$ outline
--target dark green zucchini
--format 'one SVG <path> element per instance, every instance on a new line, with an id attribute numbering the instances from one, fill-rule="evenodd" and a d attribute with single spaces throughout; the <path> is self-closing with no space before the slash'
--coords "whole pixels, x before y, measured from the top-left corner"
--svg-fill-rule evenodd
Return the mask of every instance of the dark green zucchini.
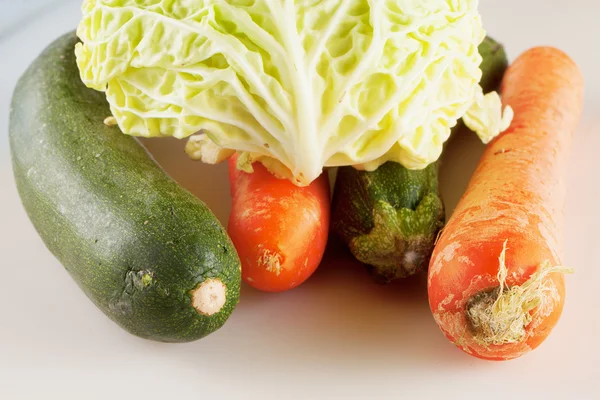
<path id="1" fill-rule="evenodd" d="M 480 66 L 482 73 L 482 77 L 480 81 L 480 85 L 485 93 L 499 90 L 504 74 L 508 66 L 508 60 L 504 46 L 493 39 L 487 36 L 478 48 L 483 60 Z"/>
<path id="2" fill-rule="evenodd" d="M 15 179 L 23 205 L 32 223 L 48 248 L 92 301 L 111 319 L 132 334 L 149 339 L 167 342 L 186 342 L 204 337 L 222 326 L 238 302 L 241 276 L 239 258 L 223 227 L 205 205 L 167 176 L 135 139 L 121 133 L 116 126 L 106 126 L 102 121 L 111 114 L 103 93 L 86 88 L 80 79 L 74 56 L 75 35 L 71 33 L 58 39 L 37 58 L 18 82 L 13 98 L 10 119 L 10 145 Z"/>
<path id="3" fill-rule="evenodd" d="M 332 229 L 348 246 L 355 258 L 368 266 L 377 282 L 384 283 L 411 275 L 425 269 L 429 260 L 437 233 L 443 227 L 445 219 L 444 207 L 438 189 L 438 172 L 437 163 L 432 164 L 423 170 L 409 170 L 394 162 L 387 162 L 373 172 L 359 171 L 351 167 L 343 167 L 338 169 L 332 205 Z"/>
<path id="4" fill-rule="evenodd" d="M 351 167 L 342 167 L 338 169 L 332 204 L 332 231 L 337 234 L 348 247 L 356 259 L 367 265 L 377 283 L 387 283 L 393 280 L 406 277 L 427 269 L 437 236 L 445 223 L 445 211 L 438 184 L 438 163 L 433 164 L 422 170 L 409 170 L 394 162 L 388 162 L 372 172 L 359 171 Z M 483 73 L 481 84 L 485 92 L 496 90 L 499 86 L 508 64 L 503 46 L 489 37 L 480 45 L 479 50 L 484 60 L 481 67 Z"/>

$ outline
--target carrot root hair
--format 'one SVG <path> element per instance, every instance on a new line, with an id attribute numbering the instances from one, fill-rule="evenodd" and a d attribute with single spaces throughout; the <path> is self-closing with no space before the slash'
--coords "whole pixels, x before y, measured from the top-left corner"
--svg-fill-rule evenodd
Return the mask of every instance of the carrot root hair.
<path id="1" fill-rule="evenodd" d="M 508 275 L 506 264 L 507 241 L 505 241 L 499 259 L 499 270 L 497 276 L 499 287 L 489 291 L 482 292 L 476 295 L 467 303 L 466 312 L 467 318 L 475 340 L 479 345 L 486 346 L 519 343 L 526 339 L 528 326 L 533 322 L 536 316 L 547 316 L 554 310 L 554 303 L 560 300 L 556 287 L 551 279 L 546 279 L 551 273 L 572 273 L 573 269 L 562 266 L 554 266 L 548 261 L 543 262 L 535 273 L 534 272 L 524 284 L 509 287 L 506 283 Z"/>

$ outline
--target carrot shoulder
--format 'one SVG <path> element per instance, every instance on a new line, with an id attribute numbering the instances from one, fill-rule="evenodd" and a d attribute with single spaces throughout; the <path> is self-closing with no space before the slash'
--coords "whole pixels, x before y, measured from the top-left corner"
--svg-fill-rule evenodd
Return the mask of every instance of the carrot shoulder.
<path id="1" fill-rule="evenodd" d="M 269 292 L 279 292 L 291 289 L 299 285 L 311 276 L 320 263 L 326 247 L 329 229 L 330 211 L 330 192 L 327 172 L 306 187 L 298 187 L 286 179 L 278 179 L 273 175 L 260 163 L 253 163 L 253 173 L 247 173 L 236 168 L 237 154 L 229 159 L 230 180 L 233 200 L 228 226 L 228 232 L 242 261 L 242 277 L 245 282 L 257 289 Z"/>
<path id="2" fill-rule="evenodd" d="M 560 317 L 565 296 L 562 261 L 562 231 L 566 173 L 572 139 L 582 111 L 583 93 L 583 78 L 577 66 L 566 54 L 554 48 L 538 47 L 523 53 L 507 70 L 502 87 L 503 103 L 513 108 L 515 115 L 511 126 L 487 147 L 465 193 L 438 241 L 430 263 L 428 286 L 430 307 L 436 321 L 446 336 L 465 352 L 481 358 L 499 360 L 515 358 L 535 348 L 545 339 Z"/>

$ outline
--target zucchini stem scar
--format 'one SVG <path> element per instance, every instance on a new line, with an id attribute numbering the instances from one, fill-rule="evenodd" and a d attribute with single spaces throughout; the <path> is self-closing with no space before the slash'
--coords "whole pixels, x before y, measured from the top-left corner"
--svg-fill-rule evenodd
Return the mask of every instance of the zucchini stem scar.
<path id="1" fill-rule="evenodd" d="M 218 279 L 214 279 L 210 278 L 200 283 L 192 292 L 192 305 L 196 310 L 199 313 L 206 316 L 210 316 L 219 312 L 226 303 L 226 286 Z"/>

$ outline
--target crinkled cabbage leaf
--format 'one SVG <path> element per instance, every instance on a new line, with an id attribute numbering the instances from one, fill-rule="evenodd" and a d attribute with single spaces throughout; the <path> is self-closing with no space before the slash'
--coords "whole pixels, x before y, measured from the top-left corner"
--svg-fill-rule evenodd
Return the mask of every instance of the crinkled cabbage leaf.
<path id="1" fill-rule="evenodd" d="M 390 159 L 412 169 L 423 168 L 438 159 L 452 127 L 470 110 L 466 123 L 472 122 L 486 142 L 504 128 L 499 101 L 484 98 L 479 85 L 481 57 L 477 50 L 485 35 L 475 0 L 86 0 L 83 6 L 83 17 L 77 30 L 82 43 L 75 48 L 82 81 L 89 87 L 106 92 L 111 111 L 123 132 L 133 135 L 186 137 L 202 130 L 218 146 L 276 160 L 286 167 L 297 184 L 306 185 L 320 174 L 324 166 L 353 165 L 370 170 Z M 489 127 L 488 121 L 495 121 L 497 126 Z"/>

